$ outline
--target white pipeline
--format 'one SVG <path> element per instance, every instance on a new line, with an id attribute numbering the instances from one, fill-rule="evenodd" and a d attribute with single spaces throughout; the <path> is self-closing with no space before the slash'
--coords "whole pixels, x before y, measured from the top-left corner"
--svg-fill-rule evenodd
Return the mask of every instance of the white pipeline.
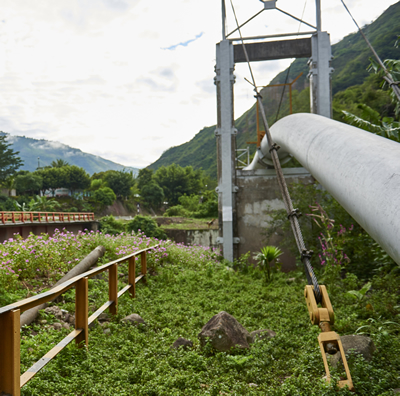
<path id="1" fill-rule="evenodd" d="M 398 213 L 400 206 L 400 144 L 390 140 L 342 123 L 314 114 L 295 114 L 283 118 L 271 127 L 272 138 L 281 148 L 278 152 L 280 158 L 288 157 L 289 153 L 295 157 L 346 210 L 382 247 L 396 262 L 400 265 L 400 217 Z M 261 147 L 256 154 L 252 163 L 245 169 L 249 170 L 263 167 L 265 163 L 272 164 L 269 159 L 268 145 L 265 138 L 261 142 Z"/>

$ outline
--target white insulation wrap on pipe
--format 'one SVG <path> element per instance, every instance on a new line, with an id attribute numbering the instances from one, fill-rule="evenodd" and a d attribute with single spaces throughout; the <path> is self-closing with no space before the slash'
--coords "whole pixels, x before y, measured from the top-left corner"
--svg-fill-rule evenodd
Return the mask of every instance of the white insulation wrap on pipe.
<path id="1" fill-rule="evenodd" d="M 278 152 L 280 157 L 285 157 L 285 152 L 292 154 L 347 211 L 383 248 L 399 265 L 400 263 L 400 144 L 390 140 L 342 123 L 320 116 L 312 114 L 295 114 L 283 118 L 271 127 L 272 140 L 282 147 Z M 264 163 L 269 155 L 267 142 L 264 136 L 261 147 L 261 153 L 257 153 L 252 163 L 246 169 L 256 169 L 260 167 L 260 157 L 265 156 Z"/>

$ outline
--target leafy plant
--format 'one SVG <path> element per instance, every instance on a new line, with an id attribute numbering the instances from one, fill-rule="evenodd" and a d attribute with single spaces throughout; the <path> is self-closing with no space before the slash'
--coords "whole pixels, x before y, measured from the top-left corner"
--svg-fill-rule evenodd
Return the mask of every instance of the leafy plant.
<path id="1" fill-rule="evenodd" d="M 165 233 L 162 229 L 158 227 L 157 223 L 149 216 L 145 216 L 137 215 L 135 218 L 127 223 L 127 231 L 136 233 L 141 232 L 148 237 L 153 237 L 159 239 L 163 239 L 163 240 L 167 239 L 167 235 Z"/>
<path id="2" fill-rule="evenodd" d="M 367 282 L 359 291 L 353 290 L 348 291 L 345 293 L 357 299 L 359 304 L 361 304 L 367 292 L 371 289 L 372 284 L 371 282 Z"/>
<path id="3" fill-rule="evenodd" d="M 258 260 L 258 264 L 264 272 L 267 281 L 271 281 L 271 266 L 273 265 L 276 271 L 276 263 L 279 256 L 284 253 L 278 248 L 274 246 L 266 246 L 261 248 L 261 252 L 256 255 L 256 260 Z"/>

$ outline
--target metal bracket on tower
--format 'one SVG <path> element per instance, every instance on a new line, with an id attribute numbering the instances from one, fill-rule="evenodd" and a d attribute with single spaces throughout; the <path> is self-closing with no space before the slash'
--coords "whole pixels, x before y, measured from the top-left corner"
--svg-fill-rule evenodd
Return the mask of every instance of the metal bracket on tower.
<path id="1" fill-rule="evenodd" d="M 239 244 L 240 242 L 240 238 L 238 237 L 234 237 L 233 240 L 233 244 Z M 223 244 L 223 237 L 217 237 L 216 242 L 218 244 Z"/>

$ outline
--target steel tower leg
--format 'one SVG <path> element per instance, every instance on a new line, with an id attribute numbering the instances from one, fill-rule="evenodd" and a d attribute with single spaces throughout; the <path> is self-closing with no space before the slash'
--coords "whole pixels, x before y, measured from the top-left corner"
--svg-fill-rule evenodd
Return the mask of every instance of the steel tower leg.
<path id="1" fill-rule="evenodd" d="M 218 164 L 218 184 L 217 191 L 219 195 L 219 225 L 220 235 L 218 242 L 222 244 L 224 258 L 233 262 L 234 256 L 234 248 L 233 244 L 238 241 L 234 237 L 234 218 L 236 215 L 234 193 L 236 189 L 234 185 L 235 179 L 235 137 L 236 131 L 234 127 L 233 100 L 233 86 L 235 78 L 233 73 L 234 69 L 233 46 L 231 42 L 227 40 L 223 40 L 217 44 L 216 53 L 216 72 L 215 83 L 217 87 L 217 100 L 218 120 L 216 132 L 217 142 Z"/>

